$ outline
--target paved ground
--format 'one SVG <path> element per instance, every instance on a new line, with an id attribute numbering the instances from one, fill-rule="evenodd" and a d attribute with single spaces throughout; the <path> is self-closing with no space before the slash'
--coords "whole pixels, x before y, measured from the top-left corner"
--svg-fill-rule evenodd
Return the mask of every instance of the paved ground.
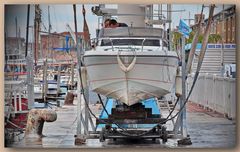
<path id="1" fill-rule="evenodd" d="M 208 111 L 201 108 L 196 105 L 189 103 L 187 106 L 187 119 L 188 133 L 190 136 L 193 144 L 188 146 L 177 146 L 177 139 L 169 139 L 167 143 L 163 144 L 161 141 L 157 140 L 154 142 L 150 140 L 119 140 L 115 141 L 111 140 L 107 140 L 101 144 L 98 139 L 91 139 L 87 140 L 86 144 L 81 146 L 75 146 L 74 143 L 76 131 L 76 124 L 77 120 L 76 115 L 76 105 L 72 106 L 64 106 L 60 108 L 55 109 L 58 115 L 57 121 L 50 123 L 45 123 L 44 125 L 43 134 L 47 137 L 45 137 L 40 140 L 28 140 L 24 139 L 20 142 L 12 144 L 12 147 L 30 147 L 39 148 L 43 147 L 47 148 L 51 147 L 60 148 L 99 148 L 128 147 L 148 147 L 159 148 L 163 147 L 178 148 L 184 147 L 195 148 L 229 148 L 234 147 L 236 140 L 235 134 L 236 132 L 236 126 L 234 121 L 226 119 L 220 114 Z M 92 106 L 93 111 L 97 113 L 99 112 L 100 107 L 96 106 Z"/>

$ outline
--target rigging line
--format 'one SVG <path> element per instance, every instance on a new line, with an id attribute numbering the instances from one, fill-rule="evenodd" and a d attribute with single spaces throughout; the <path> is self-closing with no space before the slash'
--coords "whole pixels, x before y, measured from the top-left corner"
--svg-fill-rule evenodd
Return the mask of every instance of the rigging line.
<path id="1" fill-rule="evenodd" d="M 47 31 L 47 29 L 43 21 L 42 24 L 41 24 L 45 31 Z"/>
<path id="2" fill-rule="evenodd" d="M 55 28 L 56 26 L 56 31 L 58 31 L 58 21 L 56 15 L 56 10 L 54 5 L 53 7 L 54 15 L 53 13 L 55 20 L 56 25 Z"/>
<path id="3" fill-rule="evenodd" d="M 42 22 L 41 22 L 45 26 L 44 23 L 47 23 L 47 20 L 46 20 L 48 17 L 47 17 L 47 14 L 44 13 L 48 11 L 42 11 L 43 12 L 41 18 Z M 45 29 L 48 29 L 45 27 Z M 47 30 L 46 30 L 47 31 Z"/>
<path id="4" fill-rule="evenodd" d="M 29 31 L 29 24 L 30 10 L 30 4 L 28 4 L 27 9 L 27 20 L 26 33 L 26 42 L 25 53 L 25 57 L 27 57 L 28 53 L 28 45 Z"/>
<path id="5" fill-rule="evenodd" d="M 197 73 L 199 73 L 198 71 L 196 74 L 195 76 L 197 77 L 194 77 L 194 80 L 188 95 L 183 105 L 175 115 L 171 118 L 166 120 L 167 121 L 172 120 L 173 119 L 181 113 L 189 99 L 190 96 L 192 92 L 196 82 L 198 74 Z"/>
<path id="6" fill-rule="evenodd" d="M 55 6 L 52 6 L 52 12 L 53 10 L 52 16 L 51 16 L 54 24 L 52 26 L 55 32 L 57 32 L 57 26 L 58 26 L 55 13 Z"/>

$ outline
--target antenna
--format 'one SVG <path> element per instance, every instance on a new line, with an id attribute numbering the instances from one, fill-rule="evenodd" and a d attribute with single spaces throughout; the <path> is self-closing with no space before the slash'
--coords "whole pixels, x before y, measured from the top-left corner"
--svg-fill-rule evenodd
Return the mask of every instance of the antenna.
<path id="1" fill-rule="evenodd" d="M 190 18 L 190 10 L 189 13 L 189 17 L 184 19 L 182 19 L 188 21 L 189 27 L 191 22 L 191 21 L 195 19 Z"/>
<path id="2" fill-rule="evenodd" d="M 49 50 L 50 48 L 50 43 L 49 45 L 50 41 L 49 39 L 50 39 L 51 26 L 50 19 L 50 7 L 48 4 L 48 26 L 49 24 L 48 31 L 48 50 L 46 55 L 45 55 L 47 60 L 48 56 Z"/>

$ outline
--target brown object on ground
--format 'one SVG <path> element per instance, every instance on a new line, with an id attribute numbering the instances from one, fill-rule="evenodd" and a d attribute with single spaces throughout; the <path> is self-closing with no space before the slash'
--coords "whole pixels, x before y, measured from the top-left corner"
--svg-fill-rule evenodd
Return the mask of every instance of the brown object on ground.
<path id="1" fill-rule="evenodd" d="M 184 138 L 180 140 L 176 141 L 178 142 L 178 145 L 192 145 L 191 139 L 189 137 L 185 137 L 187 138 Z"/>
<path id="2" fill-rule="evenodd" d="M 73 93 L 68 92 L 65 99 L 64 105 L 73 105 L 74 95 Z"/>
<path id="3" fill-rule="evenodd" d="M 85 144 L 86 140 L 87 139 L 79 138 L 75 138 L 75 145 L 80 145 Z"/>
<path id="4" fill-rule="evenodd" d="M 45 120 L 47 122 L 54 122 L 57 118 L 57 114 L 54 110 L 48 109 L 31 109 L 28 115 L 27 125 L 25 135 L 25 137 L 35 137 L 39 138 L 43 137 L 42 132 Z"/>

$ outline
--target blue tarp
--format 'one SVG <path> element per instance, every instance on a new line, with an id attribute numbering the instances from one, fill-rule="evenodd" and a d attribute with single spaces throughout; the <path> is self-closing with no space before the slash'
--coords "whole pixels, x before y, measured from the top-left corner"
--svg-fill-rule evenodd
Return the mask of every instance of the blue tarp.
<path id="1" fill-rule="evenodd" d="M 159 114 L 160 116 L 160 111 L 158 107 L 157 102 L 154 98 L 149 98 L 151 99 L 148 99 L 144 101 L 142 101 L 142 103 L 145 107 L 146 108 L 151 108 L 152 110 L 152 114 Z M 107 99 L 105 106 L 108 113 L 111 114 L 112 108 L 115 106 L 116 102 L 114 99 Z M 137 125 L 133 125 L 136 126 L 138 128 L 151 128 L 155 126 L 157 124 L 135 124 Z M 100 119 L 104 119 L 108 118 L 108 116 L 104 109 L 103 108 L 99 117 Z M 124 128 L 128 128 L 130 126 L 126 124 L 122 124 L 124 125 L 119 125 Z M 96 127 L 99 128 L 105 127 L 105 124 L 100 124 Z M 112 127 L 117 127 L 116 125 L 112 125 Z"/>

